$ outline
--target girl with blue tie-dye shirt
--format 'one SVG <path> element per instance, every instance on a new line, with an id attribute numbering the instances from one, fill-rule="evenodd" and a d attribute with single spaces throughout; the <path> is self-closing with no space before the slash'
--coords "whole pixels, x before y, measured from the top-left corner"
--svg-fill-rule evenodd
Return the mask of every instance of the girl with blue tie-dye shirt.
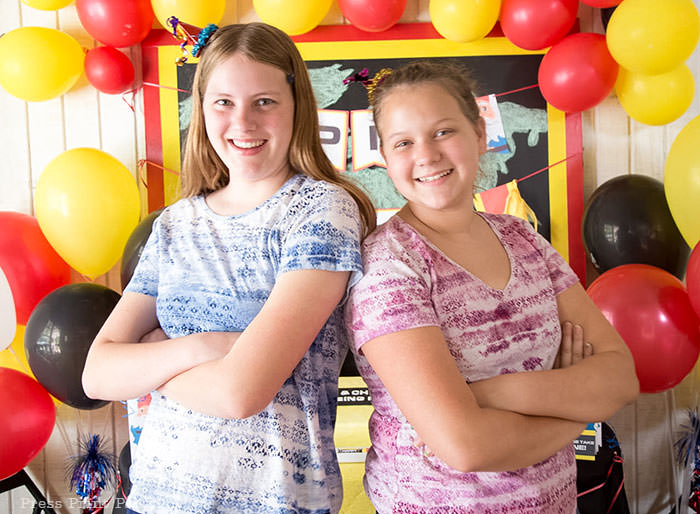
<path id="1" fill-rule="evenodd" d="M 187 138 L 182 179 L 183 199 L 165 209 L 156 222 L 130 283 L 90 349 L 82 379 L 89 397 L 116 400 L 138 397 L 155 390 L 130 472 L 132 487 L 126 507 L 141 514 L 174 513 L 338 513 L 342 499 L 341 480 L 333 442 L 338 373 L 347 349 L 339 307 L 348 287 L 361 277 L 360 239 L 374 228 L 374 211 L 365 194 L 339 176 L 322 151 L 314 97 L 304 63 L 289 36 L 268 25 L 256 23 L 218 28 L 202 50 L 193 83 L 193 117 Z"/>

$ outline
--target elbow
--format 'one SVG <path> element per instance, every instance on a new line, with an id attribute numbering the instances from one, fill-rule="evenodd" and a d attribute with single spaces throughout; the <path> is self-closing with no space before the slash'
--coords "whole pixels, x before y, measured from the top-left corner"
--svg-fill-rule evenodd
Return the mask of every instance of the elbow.
<path id="1" fill-rule="evenodd" d="M 443 462 L 456 471 L 463 473 L 469 473 L 487 471 L 490 469 L 490 463 L 487 456 L 481 451 L 475 448 L 469 448 L 465 447 L 453 452 L 447 452 L 444 458 L 439 456 Z"/>
<path id="2" fill-rule="evenodd" d="M 493 462 L 491 461 L 493 452 L 489 453 L 487 441 L 481 442 L 476 438 L 466 437 L 462 434 L 455 433 L 450 437 L 443 439 L 444 444 L 440 447 L 436 447 L 435 454 L 442 462 L 456 471 L 463 473 L 467 473 L 483 471 L 488 471 Z"/>
<path id="3" fill-rule="evenodd" d="M 640 393 L 640 384 L 637 376 L 634 362 L 632 357 L 630 354 L 624 366 L 619 369 L 619 374 L 622 379 L 616 388 L 619 401 L 619 408 L 635 401 L 638 397 Z"/>
<path id="4" fill-rule="evenodd" d="M 90 374 L 87 369 L 84 369 L 81 379 L 81 383 L 84 394 L 89 398 L 95 400 L 102 399 L 100 394 L 99 381 L 96 381 Z"/>
<path id="5" fill-rule="evenodd" d="M 637 376 L 633 366 L 631 373 L 631 377 L 628 381 L 623 400 L 623 406 L 636 401 L 640 393 L 640 384 Z"/>

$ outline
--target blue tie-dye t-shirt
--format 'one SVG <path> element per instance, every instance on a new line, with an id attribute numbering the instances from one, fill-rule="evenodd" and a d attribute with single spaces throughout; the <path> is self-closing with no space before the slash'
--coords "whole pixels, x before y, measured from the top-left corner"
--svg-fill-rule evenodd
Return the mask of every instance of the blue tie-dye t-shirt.
<path id="1" fill-rule="evenodd" d="M 261 413 L 241 420 L 218 418 L 197 413 L 154 391 L 130 473 L 132 488 L 126 505 L 141 514 L 165 513 L 338 513 L 342 499 L 342 485 L 333 440 L 339 370 L 347 351 L 340 309 L 336 310 L 271 403 Z M 206 331 L 243 331 L 264 305 L 280 273 L 302 269 L 352 271 L 350 286 L 360 277 L 362 266 L 359 246 L 361 230 L 358 208 L 348 193 L 338 186 L 295 174 L 266 202 L 249 212 L 234 216 L 220 216 L 210 210 L 203 197 L 184 199 L 167 208 L 154 223 L 152 232 L 126 291 L 155 296 L 159 323 L 170 338 Z M 280 334 L 279 345 L 284 344 L 284 334 Z"/>

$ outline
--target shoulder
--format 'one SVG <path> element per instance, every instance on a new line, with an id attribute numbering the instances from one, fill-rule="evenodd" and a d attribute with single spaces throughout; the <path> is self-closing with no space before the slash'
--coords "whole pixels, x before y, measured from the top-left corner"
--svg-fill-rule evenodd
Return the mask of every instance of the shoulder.
<path id="1" fill-rule="evenodd" d="M 183 198 L 165 207 L 153 222 L 153 230 L 163 230 L 168 231 L 184 223 L 189 224 L 194 217 L 201 212 L 203 203 L 200 196 L 197 197 Z"/>
<path id="2" fill-rule="evenodd" d="M 321 200 L 327 202 L 349 202 L 354 203 L 351 196 L 342 186 L 322 180 L 315 179 L 306 175 L 301 174 L 296 177 L 296 182 L 292 189 L 295 193 L 295 197 L 299 199 L 310 199 Z"/>
<path id="3" fill-rule="evenodd" d="M 180 216 L 188 212 L 193 212 L 201 208 L 200 204 L 202 197 L 200 196 L 196 196 L 194 197 L 189 197 L 180 199 L 173 203 L 163 208 L 161 213 L 156 220 L 162 220 L 163 221 L 176 219 Z"/>
<path id="4" fill-rule="evenodd" d="M 426 262 L 431 260 L 429 246 L 417 232 L 399 217 L 395 215 L 377 228 L 363 241 L 362 248 L 363 262 L 365 266 L 365 274 L 370 274 L 374 270 L 382 272 L 386 270 L 386 265 L 399 266 L 426 270 Z"/>
<path id="5" fill-rule="evenodd" d="M 301 174 L 294 177 L 294 181 L 288 191 L 288 208 L 285 215 L 308 221 L 322 219 L 333 224 L 350 225 L 360 225 L 360 219 L 358 206 L 351 196 L 342 186 L 313 178 Z"/>
<path id="6" fill-rule="evenodd" d="M 528 232 L 533 233 L 534 229 L 530 223 L 518 217 L 508 214 L 498 214 L 486 212 L 479 212 L 478 215 L 488 222 L 493 227 L 502 230 L 509 231 Z"/>

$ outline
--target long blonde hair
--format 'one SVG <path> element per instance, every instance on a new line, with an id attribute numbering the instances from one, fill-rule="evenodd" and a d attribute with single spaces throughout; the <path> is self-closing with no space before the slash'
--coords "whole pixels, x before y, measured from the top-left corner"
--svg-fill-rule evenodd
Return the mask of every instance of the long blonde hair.
<path id="1" fill-rule="evenodd" d="M 203 96 L 213 69 L 236 52 L 252 60 L 270 65 L 282 70 L 288 78 L 295 102 L 294 126 L 289 151 L 289 164 L 294 171 L 338 185 L 347 191 L 357 203 L 362 220 L 364 237 L 376 227 L 376 213 L 368 196 L 355 184 L 341 175 L 334 167 L 323 150 L 320 139 L 317 109 L 312 87 L 305 64 L 292 40 L 282 31 L 264 23 L 251 23 L 230 25 L 217 29 L 201 52 L 193 83 L 193 98 L 192 117 L 186 140 L 182 176 L 182 196 L 187 197 L 208 193 L 226 186 L 229 181 L 229 171 L 215 151 L 207 137 L 202 107 Z"/>

